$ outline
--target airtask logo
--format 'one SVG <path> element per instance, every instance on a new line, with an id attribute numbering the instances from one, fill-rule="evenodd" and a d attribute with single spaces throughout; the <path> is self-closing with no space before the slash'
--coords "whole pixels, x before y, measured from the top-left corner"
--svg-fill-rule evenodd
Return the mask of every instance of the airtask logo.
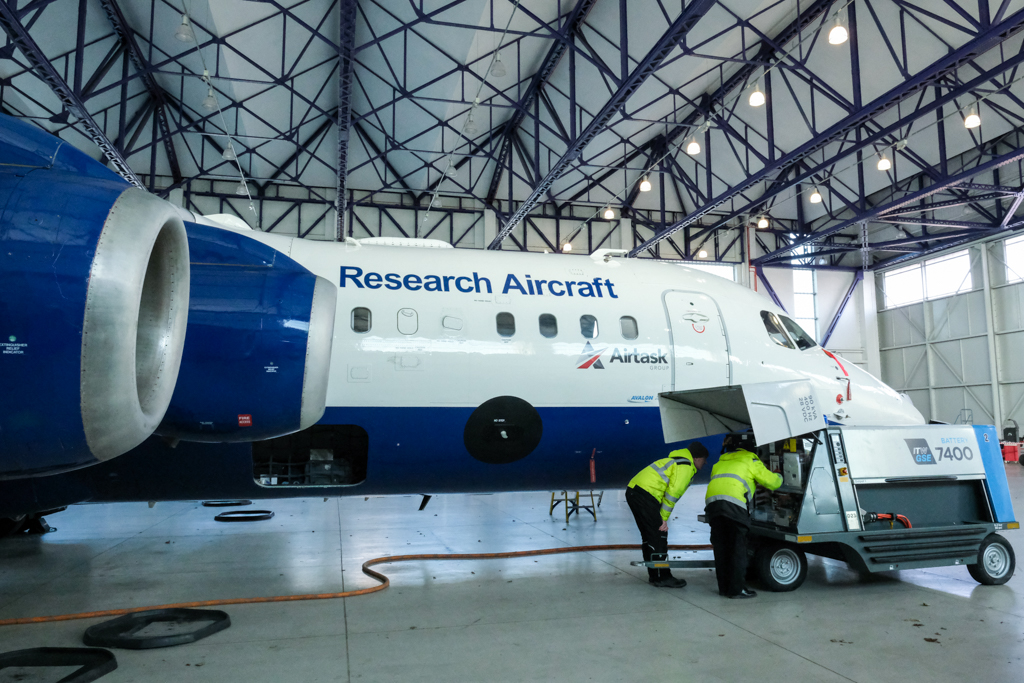
<path id="1" fill-rule="evenodd" d="M 585 345 L 583 352 L 577 362 L 577 369 L 587 369 L 592 367 L 596 369 L 604 369 L 604 365 L 600 362 L 600 356 L 606 349 L 597 350 L 596 352 L 588 340 Z"/>
<path id="2" fill-rule="evenodd" d="M 936 464 L 936 461 L 926 440 L 924 439 L 904 439 L 916 463 L 921 465 L 926 464 Z"/>
<path id="3" fill-rule="evenodd" d="M 608 360 L 608 364 L 612 363 L 662 365 L 668 365 L 667 355 L 658 348 L 655 353 L 640 353 L 635 347 L 631 352 L 628 348 L 621 351 L 614 347 L 612 354 Z M 582 354 L 576 362 L 577 369 L 586 369 L 590 368 L 601 369 L 605 368 L 599 357 L 608 349 L 595 350 L 588 340 L 585 345 Z"/>
<path id="4" fill-rule="evenodd" d="M 341 266 L 339 288 L 345 288 L 350 281 L 357 288 L 398 290 L 403 288 L 410 291 L 480 293 L 493 293 L 491 280 L 474 272 L 472 276 L 440 275 L 427 275 L 367 272 L 357 267 Z M 521 279 L 514 274 L 507 274 L 500 294 L 518 293 L 527 296 L 539 296 L 548 295 L 558 297 L 604 298 L 607 292 L 608 298 L 619 298 L 614 290 L 615 284 L 609 279 L 596 277 L 590 281 L 582 281 L 533 279 L 528 273 Z"/>

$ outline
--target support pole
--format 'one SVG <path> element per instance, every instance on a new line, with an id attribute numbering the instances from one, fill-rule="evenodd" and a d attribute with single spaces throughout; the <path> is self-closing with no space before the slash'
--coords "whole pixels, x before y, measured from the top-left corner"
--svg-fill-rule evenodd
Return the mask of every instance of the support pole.
<path id="1" fill-rule="evenodd" d="M 995 313 L 992 294 L 990 272 L 989 243 L 984 242 L 979 246 L 982 266 L 983 282 L 983 291 L 986 315 L 986 332 L 989 361 L 990 385 L 993 409 L 992 414 L 997 433 L 1001 438 L 1003 421 L 998 366 L 997 348 L 995 336 Z M 1012 210 L 1006 216 L 1012 215 Z"/>

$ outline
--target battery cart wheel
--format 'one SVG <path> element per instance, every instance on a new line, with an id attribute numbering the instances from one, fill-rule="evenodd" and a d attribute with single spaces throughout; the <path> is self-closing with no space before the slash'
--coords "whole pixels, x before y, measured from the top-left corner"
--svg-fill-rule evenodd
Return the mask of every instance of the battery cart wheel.
<path id="1" fill-rule="evenodd" d="M 1006 539 L 995 532 L 985 537 L 979 549 L 977 563 L 966 566 L 970 574 L 978 582 L 985 585 L 1001 585 L 1007 582 L 1013 574 L 1015 567 L 1015 557 L 1013 549 Z"/>
<path id="2" fill-rule="evenodd" d="M 768 543 L 758 548 L 754 558 L 757 575 L 764 587 L 773 592 L 786 592 L 796 590 L 805 580 L 808 568 L 806 556 L 801 549 L 777 543 Z"/>

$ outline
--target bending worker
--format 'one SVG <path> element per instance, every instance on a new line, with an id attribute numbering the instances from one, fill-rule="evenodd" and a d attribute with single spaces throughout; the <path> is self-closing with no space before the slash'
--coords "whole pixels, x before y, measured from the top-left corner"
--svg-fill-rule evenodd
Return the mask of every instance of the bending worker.
<path id="1" fill-rule="evenodd" d="M 756 592 L 746 588 L 745 577 L 747 566 L 747 536 L 756 483 L 773 491 L 783 484 L 782 476 L 767 469 L 756 455 L 743 446 L 753 446 L 753 437 L 749 434 L 730 434 L 723 441 L 723 454 L 713 468 L 706 495 L 705 515 L 711 527 L 711 543 L 713 547 L 719 595 L 736 599 L 756 597 Z"/>
<path id="2" fill-rule="evenodd" d="M 672 451 L 667 458 L 658 460 L 641 471 L 629 482 L 625 496 L 641 534 L 643 558 L 647 562 L 657 559 L 667 559 L 668 545 L 668 520 L 675 505 L 687 489 L 695 473 L 703 467 L 709 452 L 700 442 L 694 441 L 685 449 Z M 669 569 L 656 569 L 648 566 L 649 582 L 657 587 L 682 587 L 686 585 L 685 580 L 673 577 Z"/>

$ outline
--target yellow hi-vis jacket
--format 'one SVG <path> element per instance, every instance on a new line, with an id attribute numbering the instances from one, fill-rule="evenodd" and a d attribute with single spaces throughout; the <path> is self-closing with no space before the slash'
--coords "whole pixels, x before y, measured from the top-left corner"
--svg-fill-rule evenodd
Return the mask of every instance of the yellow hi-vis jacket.
<path id="1" fill-rule="evenodd" d="M 748 510 L 754 494 L 755 482 L 760 484 L 771 490 L 779 488 L 783 482 L 782 475 L 769 471 L 754 453 L 743 449 L 721 455 L 719 460 L 712 469 L 705 500 L 706 504 L 720 500 L 726 501 Z"/>
<path id="2" fill-rule="evenodd" d="M 675 505 L 685 492 L 697 470 L 693 464 L 690 452 L 686 448 L 670 452 L 669 457 L 658 460 L 642 470 L 628 484 L 628 488 L 639 487 L 649 493 L 662 503 L 660 513 L 662 519 L 667 521 Z"/>

